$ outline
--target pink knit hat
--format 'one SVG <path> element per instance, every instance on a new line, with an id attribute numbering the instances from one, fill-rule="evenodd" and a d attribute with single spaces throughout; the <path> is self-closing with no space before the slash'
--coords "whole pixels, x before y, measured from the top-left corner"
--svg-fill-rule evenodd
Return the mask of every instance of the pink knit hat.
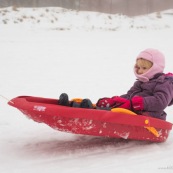
<path id="1" fill-rule="evenodd" d="M 137 57 L 136 60 L 142 58 L 152 62 L 153 64 L 153 65 L 146 73 L 142 74 L 138 74 L 136 73 L 136 69 L 134 66 L 134 72 L 136 76 L 140 81 L 145 82 L 149 81 L 149 79 L 153 78 L 155 74 L 159 73 L 163 73 L 163 71 L 165 67 L 165 58 L 163 54 L 159 51 L 158 50 L 149 48 L 150 49 L 147 49 L 141 52 L 140 53 Z"/>

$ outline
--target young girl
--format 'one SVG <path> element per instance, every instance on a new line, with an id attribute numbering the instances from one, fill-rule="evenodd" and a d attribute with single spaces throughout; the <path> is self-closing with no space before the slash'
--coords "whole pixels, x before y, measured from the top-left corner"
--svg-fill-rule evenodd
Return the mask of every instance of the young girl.
<path id="1" fill-rule="evenodd" d="M 136 63 L 134 67 L 134 73 L 137 78 L 137 80 L 127 93 L 123 95 L 119 96 L 115 96 L 111 98 L 103 98 L 99 99 L 96 105 L 96 108 L 101 109 L 110 109 L 116 107 L 128 109 L 133 111 L 138 114 L 142 115 L 149 116 L 161 119 L 166 120 L 166 114 L 164 111 L 165 108 L 173 103 L 173 79 L 172 75 L 166 75 L 163 73 L 165 65 L 165 59 L 163 54 L 159 51 L 155 49 L 150 48 L 143 51 L 138 55 L 136 59 Z M 80 106 L 78 107 L 92 108 L 92 102 L 88 99 L 84 99 Z M 68 97 L 66 94 L 66 104 L 68 101 Z M 60 103 L 64 100 L 60 96 Z M 65 105 L 64 103 L 60 105 Z"/>

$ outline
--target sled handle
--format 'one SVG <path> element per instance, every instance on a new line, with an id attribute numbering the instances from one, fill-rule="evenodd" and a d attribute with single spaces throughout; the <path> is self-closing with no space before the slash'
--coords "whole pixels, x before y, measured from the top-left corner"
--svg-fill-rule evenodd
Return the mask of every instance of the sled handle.
<path id="1" fill-rule="evenodd" d="M 121 108 L 115 108 L 111 109 L 112 112 L 125 113 L 131 115 L 135 116 L 134 115 L 136 116 L 137 114 L 127 109 Z M 144 128 L 145 128 L 153 134 L 154 136 L 159 137 L 159 134 L 157 130 L 153 127 L 144 126 Z M 149 120 L 147 118 L 144 123 L 147 125 L 149 124 Z"/>

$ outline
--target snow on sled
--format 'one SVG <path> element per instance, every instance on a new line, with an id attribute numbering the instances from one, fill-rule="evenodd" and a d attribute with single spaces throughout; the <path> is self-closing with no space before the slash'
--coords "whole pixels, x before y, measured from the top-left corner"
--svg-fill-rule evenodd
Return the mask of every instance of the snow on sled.
<path id="1" fill-rule="evenodd" d="M 26 96 L 19 96 L 9 101 L 8 104 L 18 109 L 22 112 L 28 117 L 39 123 L 44 123 L 57 130 L 71 133 L 88 135 L 99 136 L 128 139 L 149 141 L 158 142 L 164 142 L 168 137 L 169 133 L 172 128 L 172 124 L 166 121 L 150 117 L 142 116 L 134 116 L 132 112 L 128 110 L 116 108 L 111 111 L 91 109 L 77 108 L 62 106 L 57 104 L 59 100 L 55 99 Z"/>

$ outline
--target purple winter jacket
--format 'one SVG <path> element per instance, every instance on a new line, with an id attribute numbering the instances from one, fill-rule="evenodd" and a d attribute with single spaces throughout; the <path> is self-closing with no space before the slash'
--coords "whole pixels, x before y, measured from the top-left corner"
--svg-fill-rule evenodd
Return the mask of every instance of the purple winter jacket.
<path id="1" fill-rule="evenodd" d="M 135 96 L 142 96 L 144 99 L 144 110 L 141 112 L 137 112 L 137 113 L 150 116 L 156 118 L 163 119 L 161 120 L 166 120 L 166 114 L 164 111 L 165 108 L 173 104 L 173 78 L 165 75 L 166 74 L 160 73 L 158 73 L 151 79 L 147 82 L 142 82 L 138 80 L 137 80 L 127 93 L 127 94 L 122 95 L 121 97 L 128 99 L 132 99 Z"/>

